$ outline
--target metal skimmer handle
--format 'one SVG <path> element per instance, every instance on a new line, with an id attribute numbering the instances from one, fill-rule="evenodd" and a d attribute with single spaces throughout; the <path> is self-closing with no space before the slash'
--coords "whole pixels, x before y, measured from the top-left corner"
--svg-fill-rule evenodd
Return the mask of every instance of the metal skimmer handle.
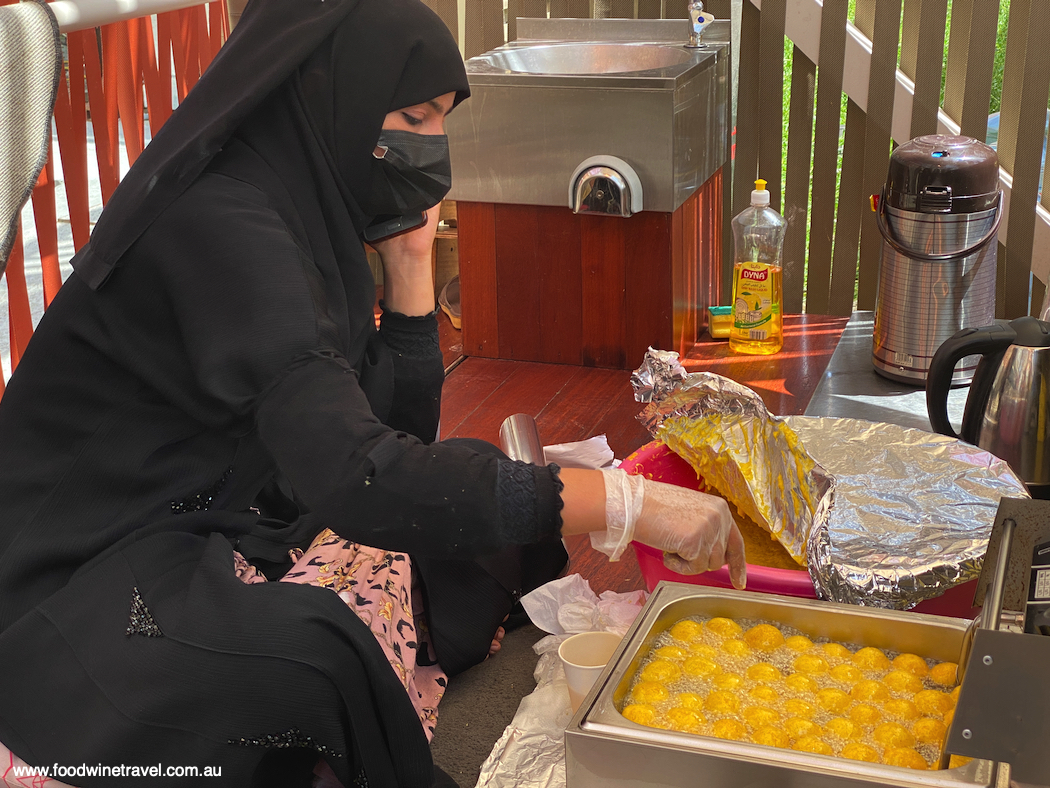
<path id="1" fill-rule="evenodd" d="M 499 434 L 501 447 L 510 459 L 541 465 L 545 464 L 543 449 L 535 419 L 527 414 L 515 414 L 505 419 L 500 428 Z"/>

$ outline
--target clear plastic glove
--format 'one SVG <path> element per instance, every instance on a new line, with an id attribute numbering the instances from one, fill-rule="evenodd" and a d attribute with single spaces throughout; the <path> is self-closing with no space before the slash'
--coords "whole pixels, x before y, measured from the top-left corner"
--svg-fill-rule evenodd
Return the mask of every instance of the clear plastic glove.
<path id="1" fill-rule="evenodd" d="M 606 493 L 606 531 L 591 533 L 592 546 L 616 561 L 632 540 L 664 551 L 664 563 L 667 568 L 681 574 L 694 574 L 719 568 L 728 562 L 731 580 L 735 588 L 744 589 L 746 582 L 746 567 L 743 540 L 725 501 L 720 498 L 677 486 L 645 479 L 641 476 L 628 474 L 620 469 L 603 469 Z"/>

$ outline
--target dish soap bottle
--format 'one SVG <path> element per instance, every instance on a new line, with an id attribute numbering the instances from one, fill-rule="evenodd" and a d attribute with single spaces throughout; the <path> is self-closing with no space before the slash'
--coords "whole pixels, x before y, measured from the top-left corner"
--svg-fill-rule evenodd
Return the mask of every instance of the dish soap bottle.
<path id="1" fill-rule="evenodd" d="M 733 301 L 733 323 L 730 333 L 730 349 L 736 352 L 748 354 L 773 354 L 781 350 L 783 342 L 782 285 L 783 280 L 781 258 L 786 222 L 780 214 L 769 206 L 770 195 L 766 188 L 766 181 L 759 179 L 755 182 L 751 205 L 732 220 L 734 240 Z"/>

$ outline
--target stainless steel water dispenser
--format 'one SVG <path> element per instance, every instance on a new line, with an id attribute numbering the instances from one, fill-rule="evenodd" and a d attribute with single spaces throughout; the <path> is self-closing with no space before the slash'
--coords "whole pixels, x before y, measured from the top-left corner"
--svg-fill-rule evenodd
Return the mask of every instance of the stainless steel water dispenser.
<path id="1" fill-rule="evenodd" d="M 883 240 L 872 354 L 874 368 L 880 375 L 903 382 L 924 385 L 932 358 L 940 344 L 965 326 L 979 326 L 993 323 L 995 315 L 997 233 L 1002 211 L 1002 194 L 998 187 L 998 165 L 996 153 L 991 147 L 968 137 L 926 134 L 901 145 L 891 155 L 887 183 L 874 206 Z M 971 381 L 979 357 L 965 357 L 956 369 L 951 383 L 955 385 Z"/>

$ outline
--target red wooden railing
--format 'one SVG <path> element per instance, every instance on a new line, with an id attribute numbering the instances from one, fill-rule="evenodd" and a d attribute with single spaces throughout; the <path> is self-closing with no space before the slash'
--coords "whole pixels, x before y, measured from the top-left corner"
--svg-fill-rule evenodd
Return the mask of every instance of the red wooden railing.
<path id="1" fill-rule="evenodd" d="M 120 180 L 118 122 L 123 131 L 125 152 L 130 163 L 135 161 L 145 145 L 145 125 L 147 114 L 151 136 L 172 114 L 172 64 L 178 101 L 184 100 L 229 34 L 229 19 L 225 0 L 205 4 L 72 32 L 67 34 L 68 66 L 60 80 L 54 118 L 74 246 L 78 250 L 87 242 L 91 231 L 87 133 L 87 122 L 92 125 L 103 205 L 107 202 Z M 31 195 L 42 270 L 44 307 L 48 306 L 61 286 L 53 151 Z M 26 278 L 21 228 L 5 272 L 7 284 L 11 372 L 17 365 L 34 330 Z M 4 388 L 4 370 L 0 367 L 0 396 Z"/>

